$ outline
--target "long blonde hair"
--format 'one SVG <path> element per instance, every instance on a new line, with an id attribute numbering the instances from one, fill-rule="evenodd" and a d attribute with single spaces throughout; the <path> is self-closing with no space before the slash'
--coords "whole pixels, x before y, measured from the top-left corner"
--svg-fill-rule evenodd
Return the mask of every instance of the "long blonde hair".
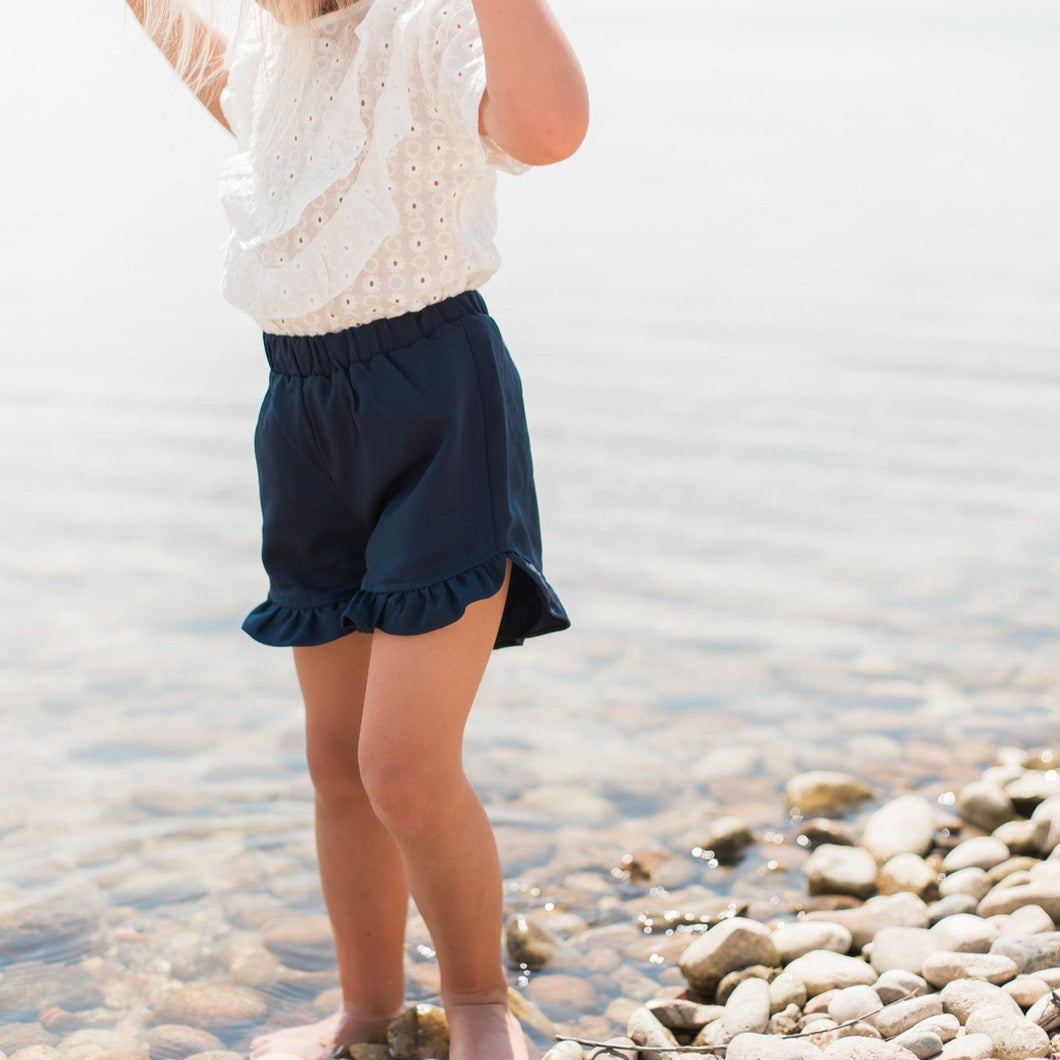
<path id="1" fill-rule="evenodd" d="M 226 47 L 231 43 L 220 30 L 222 9 L 238 5 L 232 37 L 237 39 L 245 32 L 249 18 L 267 18 L 264 8 L 284 27 L 288 42 L 294 96 L 301 97 L 307 89 L 313 70 L 314 47 L 309 24 L 311 19 L 325 11 L 347 6 L 348 0 L 268 0 L 264 4 L 259 0 L 128 0 L 146 33 L 165 55 L 180 77 L 204 103 L 215 100 L 223 83 Z M 281 124 L 293 117 L 289 112 L 269 115 L 270 122 Z"/>

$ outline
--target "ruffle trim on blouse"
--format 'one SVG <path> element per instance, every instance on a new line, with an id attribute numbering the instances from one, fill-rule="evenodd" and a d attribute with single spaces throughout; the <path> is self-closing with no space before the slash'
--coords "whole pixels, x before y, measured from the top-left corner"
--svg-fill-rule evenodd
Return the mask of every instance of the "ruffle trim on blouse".
<path id="1" fill-rule="evenodd" d="M 223 247 L 225 298 L 253 315 L 265 304 L 278 316 L 297 316 L 320 308 L 342 293 L 400 221 L 388 170 L 388 158 L 413 125 L 408 101 L 413 45 L 409 31 L 423 0 L 404 7 L 395 19 L 390 4 L 373 3 L 364 18 L 352 28 L 359 41 L 325 108 L 310 121 L 300 111 L 293 126 L 303 132 L 296 142 L 290 132 L 276 143 L 256 139 L 264 133 L 264 108 L 277 106 L 272 94 L 284 86 L 284 50 L 290 43 L 278 26 L 258 40 L 251 36 L 233 51 L 222 105 L 243 149 L 224 164 L 221 175 L 221 201 L 232 230 Z M 343 203 L 304 248 L 281 265 L 262 270 L 256 249 L 294 229 L 312 201 L 352 173 L 356 175 L 342 193 Z M 373 54 L 390 56 L 380 79 L 385 84 L 373 101 L 370 138 L 362 104 L 364 65 L 376 39 L 389 44 Z M 315 41 L 316 48 L 342 52 L 335 38 L 328 34 Z M 337 20 L 332 28 L 340 36 L 352 30 Z M 321 292 L 307 305 L 306 289 Z M 270 79 L 264 92 L 257 91 L 262 77 Z M 358 239 L 351 244 L 349 231 L 357 230 Z M 311 139 L 304 131 L 314 129 Z"/>
<path id="2" fill-rule="evenodd" d="M 524 639 L 568 628 L 570 623 L 562 604 L 541 573 L 533 565 L 515 553 L 499 553 L 477 565 L 436 584 L 422 588 L 388 592 L 356 590 L 351 599 L 316 607 L 299 608 L 280 605 L 269 599 L 253 610 L 243 624 L 243 629 L 257 641 L 272 646 L 315 646 L 356 631 L 370 632 L 376 629 L 395 635 L 416 635 L 439 629 L 458 620 L 470 604 L 493 596 L 503 585 L 506 559 L 512 559 L 512 572 L 507 599 L 494 648 L 523 644 Z"/>

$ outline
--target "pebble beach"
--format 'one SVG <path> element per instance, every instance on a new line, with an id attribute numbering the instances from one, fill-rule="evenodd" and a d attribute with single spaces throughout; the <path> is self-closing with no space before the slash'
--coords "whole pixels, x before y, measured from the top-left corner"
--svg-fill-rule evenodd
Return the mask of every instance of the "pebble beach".
<path id="1" fill-rule="evenodd" d="M 591 138 L 568 164 L 501 183 L 501 271 L 484 291 L 523 375 L 541 501 L 547 573 L 574 620 L 570 631 L 494 655 L 468 726 L 465 763 L 495 827 L 503 863 L 510 986 L 535 1058 L 713 1056 L 1010 1058 L 1057 1055 L 1057 781 L 1060 723 L 1060 308 L 1054 268 L 1060 230 L 1058 114 L 1060 13 L 1031 0 L 806 0 L 630 3 L 556 0 L 594 86 Z M 251 434 L 265 379 L 259 335 L 216 292 L 223 227 L 214 182 L 230 145 L 177 93 L 118 5 L 88 19 L 77 0 L 54 0 L 47 35 L 31 12 L 8 13 L 14 48 L 0 71 L 5 139 L 34 164 L 5 166 L 6 237 L 19 254 L 0 292 L 0 483 L 0 1046 L 1 1060 L 236 1060 L 259 1030 L 321 1019 L 337 1005 L 333 955 L 318 886 L 299 697 L 288 655 L 249 643 L 238 624 L 263 595 Z M 414 910 L 407 925 L 407 1013 L 387 1055 L 442 1059 L 437 970 L 428 932 Z"/>

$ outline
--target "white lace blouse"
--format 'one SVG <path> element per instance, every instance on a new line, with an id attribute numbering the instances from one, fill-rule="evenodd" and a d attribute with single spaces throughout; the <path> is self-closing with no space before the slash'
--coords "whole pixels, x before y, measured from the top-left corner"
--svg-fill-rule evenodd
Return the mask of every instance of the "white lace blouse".
<path id="1" fill-rule="evenodd" d="M 248 19 L 245 31 L 228 46 L 228 81 L 219 101 L 240 149 L 223 167 L 219 191 L 231 231 L 223 246 L 222 292 L 230 302 L 251 314 L 264 331 L 279 334 L 316 335 L 415 310 L 483 284 L 497 269 L 495 169 L 516 173 L 528 169 L 478 132 L 478 107 L 486 84 L 482 45 L 470 0 L 356 0 L 349 6 L 312 19 L 316 69 L 308 94 L 297 100 L 285 75 L 288 40 L 285 28 L 267 14 Z M 269 138 L 263 117 L 292 100 L 297 114 L 284 136 Z"/>

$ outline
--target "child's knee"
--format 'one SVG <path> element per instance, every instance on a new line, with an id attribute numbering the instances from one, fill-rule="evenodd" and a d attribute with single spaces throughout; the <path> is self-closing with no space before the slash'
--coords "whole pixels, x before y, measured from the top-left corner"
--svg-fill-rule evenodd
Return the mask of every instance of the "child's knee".
<path id="1" fill-rule="evenodd" d="M 364 787 L 378 818 L 394 833 L 412 835 L 435 830 L 448 818 L 452 804 L 466 782 L 459 765 L 447 767 L 433 761 L 424 761 L 397 748 L 375 753 L 362 751 L 360 773 Z"/>
<path id="2" fill-rule="evenodd" d="M 368 798 L 360 772 L 356 744 L 321 736 L 315 739 L 311 736 L 307 742 L 307 766 L 316 796 L 326 804 L 345 804 L 359 802 L 368 802 Z"/>

